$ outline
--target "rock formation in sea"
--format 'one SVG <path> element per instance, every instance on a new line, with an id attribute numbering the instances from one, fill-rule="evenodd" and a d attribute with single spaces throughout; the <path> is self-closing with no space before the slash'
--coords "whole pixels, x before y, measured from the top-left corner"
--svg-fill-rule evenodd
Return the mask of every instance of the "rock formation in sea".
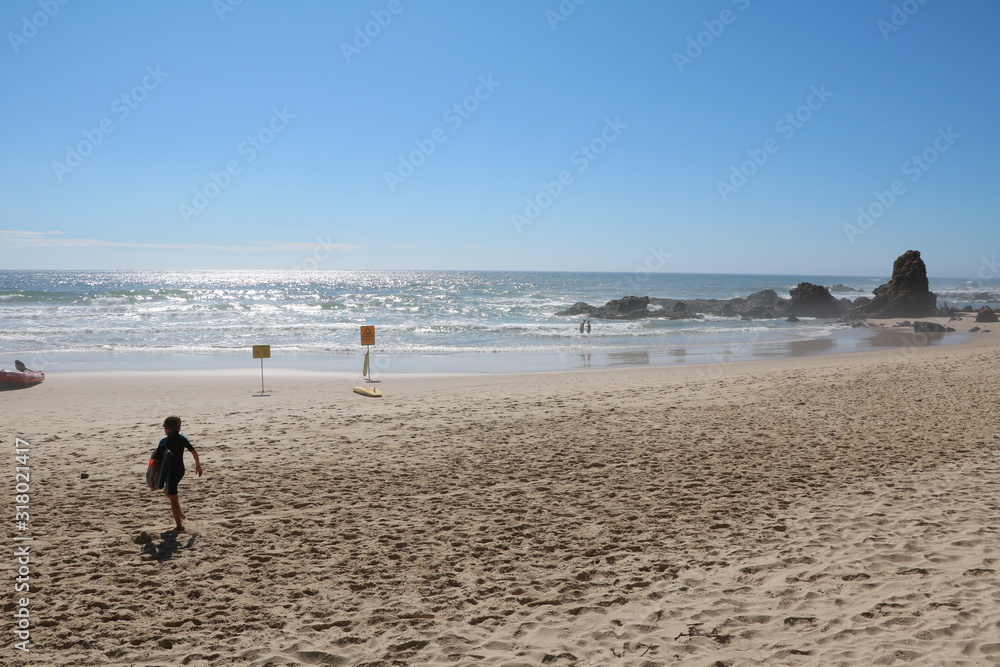
<path id="1" fill-rule="evenodd" d="M 627 296 L 620 299 L 612 300 L 600 307 L 591 306 L 583 302 L 578 302 L 569 308 L 556 313 L 557 316 L 576 316 L 581 315 L 600 319 L 619 320 L 628 320 L 641 319 L 652 315 L 648 310 L 650 297 Z"/>
<path id="2" fill-rule="evenodd" d="M 919 251 L 909 250 L 895 260 L 890 281 L 874 289 L 874 296 L 868 304 L 855 303 L 849 315 L 872 318 L 928 317 L 936 314 L 936 295 L 930 292 L 926 268 Z"/>
<path id="3" fill-rule="evenodd" d="M 838 318 L 841 314 L 842 308 L 841 302 L 834 298 L 826 287 L 807 282 L 803 282 L 790 290 L 792 314 L 802 317 Z"/>
<path id="4" fill-rule="evenodd" d="M 578 316 L 614 320 L 633 320 L 647 318 L 672 319 L 700 319 L 707 315 L 748 319 L 781 319 L 793 317 L 839 318 L 849 322 L 868 318 L 929 317 L 941 314 L 936 307 L 937 296 L 930 291 L 925 265 L 918 251 L 909 250 L 895 260 L 891 281 L 876 288 L 872 297 L 862 296 L 852 300 L 834 298 L 827 287 L 804 282 L 789 291 L 790 298 L 784 298 L 771 289 L 765 289 L 743 298 L 721 299 L 691 299 L 685 300 L 632 295 L 609 301 L 599 308 L 580 301 L 555 314 L 558 316 Z M 847 291 L 853 289 L 839 284 L 833 286 L 835 291 Z"/>
<path id="5" fill-rule="evenodd" d="M 602 307 L 595 313 L 595 317 L 607 319 L 640 319 L 648 316 L 648 306 L 651 299 L 647 296 L 641 297 L 631 296 L 627 296 L 618 300 L 612 300 Z"/>
<path id="6" fill-rule="evenodd" d="M 758 319 L 768 319 L 783 318 L 790 314 L 790 301 L 781 297 L 773 290 L 767 289 L 752 294 L 745 298 L 721 299 L 699 299 L 681 300 L 662 298 L 650 298 L 650 317 L 667 317 L 671 319 L 679 319 L 678 314 L 686 319 L 695 316 L 690 314 L 712 315 Z"/>
<path id="7" fill-rule="evenodd" d="M 570 307 L 556 313 L 554 314 L 557 316 L 576 316 L 580 315 L 589 316 L 593 316 L 593 313 L 597 311 L 597 308 L 584 302 L 576 302 Z"/>

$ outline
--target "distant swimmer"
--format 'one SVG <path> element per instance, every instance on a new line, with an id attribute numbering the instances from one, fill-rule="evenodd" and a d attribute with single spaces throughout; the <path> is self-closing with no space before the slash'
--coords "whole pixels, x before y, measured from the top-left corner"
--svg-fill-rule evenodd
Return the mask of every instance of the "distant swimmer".
<path id="1" fill-rule="evenodd" d="M 591 331 L 591 327 L 590 320 L 586 320 L 586 333 L 588 333 L 588 335 Z"/>
<path id="2" fill-rule="evenodd" d="M 584 333 L 586 323 L 586 319 L 585 321 L 582 321 L 579 328 L 579 331 L 581 334 Z"/>

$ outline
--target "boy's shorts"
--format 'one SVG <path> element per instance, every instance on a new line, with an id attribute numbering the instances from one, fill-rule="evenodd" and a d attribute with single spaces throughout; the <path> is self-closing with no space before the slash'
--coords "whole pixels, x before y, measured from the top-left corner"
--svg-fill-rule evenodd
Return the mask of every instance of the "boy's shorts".
<path id="1" fill-rule="evenodd" d="M 183 470 L 177 472 L 169 472 L 165 482 L 166 492 L 169 495 L 177 495 L 178 491 L 178 484 L 184 475 L 185 471 Z"/>

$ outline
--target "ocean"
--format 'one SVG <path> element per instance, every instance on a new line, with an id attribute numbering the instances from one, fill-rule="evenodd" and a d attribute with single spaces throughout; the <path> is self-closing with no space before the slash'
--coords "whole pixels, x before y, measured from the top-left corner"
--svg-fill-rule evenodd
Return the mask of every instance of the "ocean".
<path id="1" fill-rule="evenodd" d="M 889 277 L 550 272 L 388 271 L 0 271 L 0 367 L 12 367 L 15 357 L 36 370 L 187 369 L 254 366 L 252 345 L 270 344 L 272 366 L 353 372 L 361 364 L 360 326 L 376 327 L 376 344 L 371 350 L 373 372 L 478 372 L 560 370 L 595 367 L 681 363 L 774 356 L 808 347 L 810 341 L 835 341 L 810 347 L 830 351 L 865 345 L 865 336 L 831 336 L 844 328 L 828 320 L 783 321 L 711 317 L 700 320 L 591 321 L 591 332 L 580 333 L 581 318 L 556 317 L 555 313 L 581 300 L 595 306 L 628 295 L 685 299 L 742 297 L 769 288 L 784 296 L 799 282 L 846 286 L 833 295 L 852 299 L 867 295 Z M 1000 280 L 931 279 L 939 304 L 1000 307 Z"/>

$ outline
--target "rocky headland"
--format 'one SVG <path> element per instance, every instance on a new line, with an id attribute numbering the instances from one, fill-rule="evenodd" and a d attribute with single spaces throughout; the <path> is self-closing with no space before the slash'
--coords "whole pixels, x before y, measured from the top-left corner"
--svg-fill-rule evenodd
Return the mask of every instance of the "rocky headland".
<path id="1" fill-rule="evenodd" d="M 628 296 L 608 302 L 602 306 L 594 306 L 579 301 L 563 311 L 556 312 L 556 316 L 580 316 L 597 319 L 620 320 L 634 320 L 648 318 L 676 320 L 701 319 L 708 315 L 749 319 L 788 319 L 793 322 L 799 317 L 835 318 L 845 322 L 858 322 L 870 318 L 881 318 L 951 316 L 957 309 L 937 308 L 937 296 L 929 290 L 926 268 L 919 251 L 909 250 L 894 261 L 891 279 L 874 290 L 872 297 L 859 297 L 854 300 L 835 298 L 830 292 L 858 291 L 843 285 L 835 285 L 831 288 L 806 282 L 801 283 L 791 290 L 787 299 L 772 290 L 762 290 L 744 298 L 722 299 L 674 299 L 645 296 Z"/>

